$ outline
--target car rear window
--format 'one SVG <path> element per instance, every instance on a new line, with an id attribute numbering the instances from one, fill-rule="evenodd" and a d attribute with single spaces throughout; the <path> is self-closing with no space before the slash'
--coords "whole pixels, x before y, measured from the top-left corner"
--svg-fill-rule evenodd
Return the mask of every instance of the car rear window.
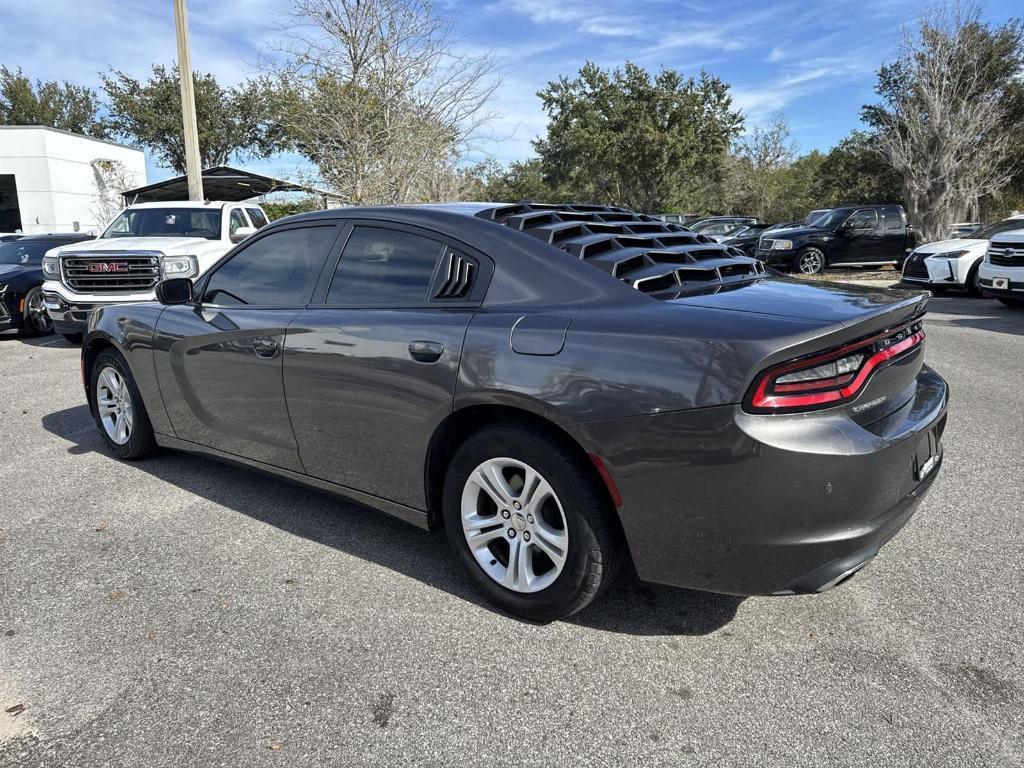
<path id="1" fill-rule="evenodd" d="M 405 305 L 426 303 L 435 268 L 445 246 L 440 242 L 403 231 L 373 227 L 360 226 L 354 228 L 346 244 L 327 295 L 327 304 L 348 306 L 369 305 Z"/>

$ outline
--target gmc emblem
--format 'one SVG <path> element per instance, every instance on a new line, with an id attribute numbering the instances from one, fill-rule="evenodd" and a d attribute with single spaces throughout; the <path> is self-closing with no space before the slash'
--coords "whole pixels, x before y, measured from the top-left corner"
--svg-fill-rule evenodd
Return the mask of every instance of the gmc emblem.
<path id="1" fill-rule="evenodd" d="M 87 270 L 91 273 L 118 273 L 129 272 L 129 267 L 127 262 L 95 262 L 88 264 Z"/>

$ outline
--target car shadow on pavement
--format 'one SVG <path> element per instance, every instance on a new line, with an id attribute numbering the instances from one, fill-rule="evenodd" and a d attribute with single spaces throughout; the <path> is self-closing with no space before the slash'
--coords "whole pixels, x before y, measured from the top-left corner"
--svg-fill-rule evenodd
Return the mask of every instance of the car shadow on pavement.
<path id="1" fill-rule="evenodd" d="M 500 613 L 474 589 L 449 549 L 444 532 L 429 533 L 360 504 L 242 467 L 179 452 L 165 451 L 154 457 L 131 465 L 159 479 L 233 511 L 239 512 L 283 531 L 334 548 L 415 579 L 461 599 Z M 640 583 L 633 574 L 626 571 L 600 600 L 566 621 L 577 625 L 628 635 L 703 635 L 716 631 L 733 619 L 742 598 Z M 85 404 L 44 415 L 42 427 L 72 444 L 67 452 L 75 456 L 95 452 L 108 456 Z"/>
<path id="2" fill-rule="evenodd" d="M 49 347 L 72 348 L 78 346 L 66 341 L 61 335 L 51 334 L 43 336 L 31 337 L 24 336 L 17 330 L 9 330 L 5 331 L 0 331 L 0 342 L 17 342 L 27 346 L 38 347 Z"/>
<path id="3" fill-rule="evenodd" d="M 928 305 L 929 315 L 947 315 L 943 318 L 932 317 L 934 321 L 954 326 L 972 328 L 979 330 L 1017 335 L 1024 335 L 1024 308 L 1009 307 L 993 299 L 975 298 L 964 295 L 934 295 Z"/>

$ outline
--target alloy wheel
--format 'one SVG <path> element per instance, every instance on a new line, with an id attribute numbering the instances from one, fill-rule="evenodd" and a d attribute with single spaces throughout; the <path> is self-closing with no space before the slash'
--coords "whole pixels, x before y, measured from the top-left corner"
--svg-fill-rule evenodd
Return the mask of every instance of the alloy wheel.
<path id="1" fill-rule="evenodd" d="M 48 333 L 52 330 L 52 321 L 48 315 L 45 308 L 42 292 L 38 291 L 29 296 L 25 309 L 25 321 L 29 323 L 33 331 L 41 335 Z"/>
<path id="2" fill-rule="evenodd" d="M 822 271 L 824 264 L 824 260 L 822 255 L 819 251 L 811 250 L 801 254 L 799 261 L 799 268 L 801 273 L 806 274 L 816 274 Z"/>
<path id="3" fill-rule="evenodd" d="M 561 503 L 548 481 L 532 467 L 513 458 L 499 457 L 482 462 L 468 477 L 461 497 L 461 517 L 465 539 L 474 558 L 481 568 L 493 581 L 514 592 L 535 593 L 549 587 L 564 570 L 568 551 L 568 531 L 565 513 Z"/>
<path id="4" fill-rule="evenodd" d="M 108 366 L 102 369 L 98 377 L 95 396 L 99 418 L 107 435 L 115 444 L 124 445 L 129 441 L 133 429 L 134 411 L 130 393 L 124 378 L 114 367 Z"/>

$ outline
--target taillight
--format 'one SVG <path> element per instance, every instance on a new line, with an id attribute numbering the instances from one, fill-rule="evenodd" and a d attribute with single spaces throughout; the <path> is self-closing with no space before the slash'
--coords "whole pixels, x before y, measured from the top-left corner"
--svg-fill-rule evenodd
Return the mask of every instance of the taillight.
<path id="1" fill-rule="evenodd" d="M 838 405 L 853 399 L 861 392 L 876 369 L 892 359 L 908 352 L 921 344 L 925 337 L 921 321 L 917 320 L 909 324 L 827 352 L 791 361 L 767 370 L 758 377 L 747 402 L 748 409 L 755 412 L 770 413 L 811 410 Z"/>

